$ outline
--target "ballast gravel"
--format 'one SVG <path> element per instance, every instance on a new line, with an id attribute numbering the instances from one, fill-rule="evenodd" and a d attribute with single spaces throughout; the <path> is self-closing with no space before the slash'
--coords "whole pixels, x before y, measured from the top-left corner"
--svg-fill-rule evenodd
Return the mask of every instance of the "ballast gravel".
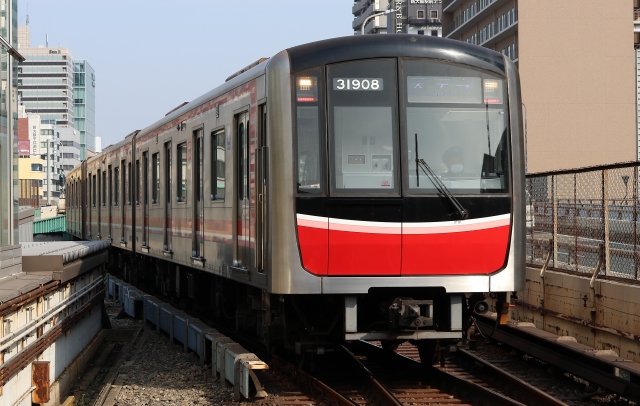
<path id="1" fill-rule="evenodd" d="M 181 344 L 169 342 L 168 336 L 162 333 L 157 333 L 154 326 L 146 325 L 141 321 L 123 317 L 117 319 L 121 306 L 115 302 L 106 301 L 105 303 L 113 328 L 128 328 L 140 326 L 148 330 L 148 335 L 139 351 L 131 353 L 118 372 L 122 380 L 122 386 L 113 405 L 122 406 L 128 405 L 145 406 L 168 405 L 232 405 L 237 403 L 233 401 L 233 389 L 224 382 L 214 381 L 211 370 L 211 365 L 200 366 L 198 357 L 193 352 L 185 353 Z"/>

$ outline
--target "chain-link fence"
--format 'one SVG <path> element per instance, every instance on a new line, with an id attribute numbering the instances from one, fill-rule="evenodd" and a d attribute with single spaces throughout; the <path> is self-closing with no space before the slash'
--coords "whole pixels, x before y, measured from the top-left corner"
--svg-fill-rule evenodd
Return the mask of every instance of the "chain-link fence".
<path id="1" fill-rule="evenodd" d="M 542 265 L 546 262 L 548 267 L 579 272 L 591 275 L 595 273 L 622 278 L 638 279 L 639 258 L 638 249 L 640 228 L 638 222 L 638 188 L 640 163 L 630 163 L 610 166 L 527 176 L 526 182 L 527 264 Z"/>

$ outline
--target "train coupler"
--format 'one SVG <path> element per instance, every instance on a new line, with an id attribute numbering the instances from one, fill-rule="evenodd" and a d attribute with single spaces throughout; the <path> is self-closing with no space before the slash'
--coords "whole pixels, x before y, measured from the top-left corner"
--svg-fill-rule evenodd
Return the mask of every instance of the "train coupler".
<path id="1" fill-rule="evenodd" d="M 389 328 L 404 327 L 410 327 L 414 328 L 421 327 L 429 327 L 433 326 L 433 300 L 415 300 L 411 298 L 396 298 L 389 307 Z"/>

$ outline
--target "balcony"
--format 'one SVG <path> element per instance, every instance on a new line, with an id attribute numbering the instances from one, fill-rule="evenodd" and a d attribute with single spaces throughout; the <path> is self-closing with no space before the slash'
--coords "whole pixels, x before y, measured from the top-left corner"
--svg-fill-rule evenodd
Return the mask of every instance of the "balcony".
<path id="1" fill-rule="evenodd" d="M 408 25 L 413 26 L 436 26 L 440 27 L 442 23 L 440 19 L 429 19 L 427 18 L 421 19 L 414 17 L 408 17 L 407 19 Z"/>
<path id="2" fill-rule="evenodd" d="M 355 14 L 359 11 L 364 7 L 366 3 L 370 2 L 372 0 L 360 0 L 356 2 L 355 2 L 352 7 L 352 14 Z"/>
<path id="3" fill-rule="evenodd" d="M 364 12 L 355 18 L 352 24 L 352 28 L 355 30 L 359 30 L 362 24 L 366 18 L 375 13 L 381 11 L 381 10 L 375 8 L 375 2 L 374 0 Z"/>
<path id="4" fill-rule="evenodd" d="M 512 35 L 517 29 L 518 20 L 517 17 L 517 11 L 516 14 L 515 21 L 512 21 L 511 24 L 506 24 L 499 32 L 496 28 L 496 33 L 479 44 L 480 45 L 486 47 L 491 48 L 492 45 L 497 43 Z"/>
<path id="5" fill-rule="evenodd" d="M 462 21 L 463 16 L 460 13 L 458 21 L 453 22 L 443 29 L 443 36 L 449 38 L 467 30 L 465 27 L 469 27 L 486 17 L 490 11 L 495 9 L 513 0 L 478 0 L 472 4 L 473 8 L 473 13 L 469 12 L 470 14 L 466 20 Z M 447 9 L 443 6 L 443 11 L 452 13 L 455 8 L 454 6 L 460 6 L 463 1 L 452 0 Z M 471 10 L 470 6 L 467 10 Z"/>

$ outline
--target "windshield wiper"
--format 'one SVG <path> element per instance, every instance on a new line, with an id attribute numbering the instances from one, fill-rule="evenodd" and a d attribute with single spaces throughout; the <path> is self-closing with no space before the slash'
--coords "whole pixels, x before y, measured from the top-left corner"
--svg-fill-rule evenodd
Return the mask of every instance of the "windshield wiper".
<path id="1" fill-rule="evenodd" d="M 419 158 L 418 149 L 418 135 L 416 132 L 415 137 L 416 166 L 417 186 L 419 187 L 419 168 L 428 176 L 440 194 L 445 195 L 453 206 L 459 219 L 463 220 L 468 218 L 468 212 L 458 201 L 452 194 L 435 173 L 423 159 Z"/>

